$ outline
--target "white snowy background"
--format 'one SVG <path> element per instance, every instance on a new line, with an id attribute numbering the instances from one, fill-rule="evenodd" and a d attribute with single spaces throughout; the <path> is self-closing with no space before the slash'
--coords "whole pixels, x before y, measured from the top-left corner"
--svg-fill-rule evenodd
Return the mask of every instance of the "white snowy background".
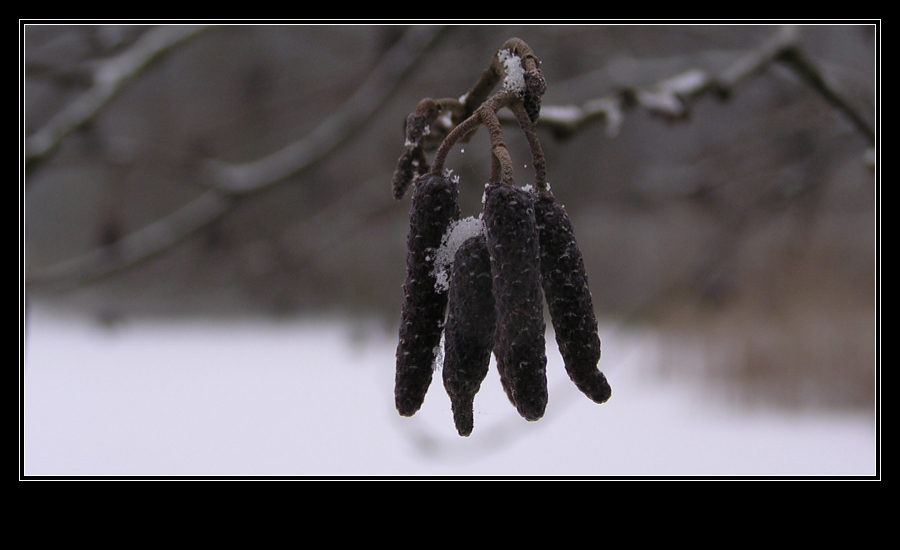
<path id="1" fill-rule="evenodd" d="M 24 377 L 24 472 L 25 476 L 537 476 L 875 476 L 877 466 L 875 416 L 858 413 L 791 412 L 736 406 L 713 388 L 682 376 L 658 376 L 660 348 L 654 336 L 601 326 L 604 354 L 601 363 L 615 392 L 609 403 L 597 406 L 581 395 L 566 378 L 552 335 L 548 334 L 549 404 L 545 418 L 533 424 L 520 419 L 505 398 L 493 367 L 475 402 L 475 432 L 467 439 L 456 435 L 447 398 L 437 373 L 421 411 L 411 419 L 398 416 L 393 406 L 394 335 L 375 325 L 324 318 L 295 322 L 220 323 L 134 322 L 110 328 L 36 309 L 27 324 Z"/>

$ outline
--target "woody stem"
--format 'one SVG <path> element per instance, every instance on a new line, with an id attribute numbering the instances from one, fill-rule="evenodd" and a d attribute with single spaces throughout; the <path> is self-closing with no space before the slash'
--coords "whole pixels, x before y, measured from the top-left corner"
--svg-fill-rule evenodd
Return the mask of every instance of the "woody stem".
<path id="1" fill-rule="evenodd" d="M 530 148 L 535 179 L 535 188 L 539 191 L 544 191 L 548 190 L 546 169 L 546 163 L 538 137 L 533 124 L 521 102 L 513 102 L 509 107 L 515 116 L 525 136 Z"/>

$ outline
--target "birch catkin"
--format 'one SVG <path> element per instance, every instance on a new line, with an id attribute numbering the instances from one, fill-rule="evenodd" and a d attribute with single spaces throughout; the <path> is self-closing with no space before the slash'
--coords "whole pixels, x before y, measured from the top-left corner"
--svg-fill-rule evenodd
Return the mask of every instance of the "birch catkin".
<path id="1" fill-rule="evenodd" d="M 530 421 L 538 420 L 543 416 L 547 403 L 546 361 L 544 337 L 543 300 L 541 286 L 539 241 L 535 218 L 532 193 L 511 185 L 491 182 L 485 189 L 484 220 L 491 263 L 493 292 L 497 310 L 497 326 L 494 352 L 505 388 L 521 416 Z"/>
<path id="2" fill-rule="evenodd" d="M 583 260 L 567 214 L 548 191 L 546 162 L 535 129 L 547 87 L 537 58 L 525 42 L 512 37 L 499 49 L 475 86 L 460 99 L 423 99 L 407 120 L 406 151 L 399 160 L 392 183 L 393 197 L 400 199 L 411 182 L 414 186 L 408 243 L 407 269 L 397 359 L 395 402 L 400 415 L 411 416 L 421 407 L 431 379 L 442 332 L 444 337 L 443 383 L 451 401 L 455 425 L 460 436 L 470 436 L 474 422 L 473 400 L 484 380 L 493 351 L 504 392 L 520 415 L 531 422 L 543 417 L 548 401 L 543 303 L 546 297 L 558 344 L 569 378 L 592 400 L 601 404 L 611 397 L 610 385 L 597 367 L 600 357 L 600 342 Z M 485 186 L 482 217 L 477 227 L 460 222 L 455 181 L 432 174 L 445 173 L 446 158 L 457 144 L 466 142 L 481 125 L 489 132 L 491 159 L 491 183 Z M 497 114 L 504 107 L 512 111 L 530 147 L 536 191 L 515 187 L 513 161 L 504 138 L 504 129 Z M 441 141 L 430 168 L 424 152 L 426 135 Z M 444 313 L 450 306 L 445 325 Z"/>
<path id="3" fill-rule="evenodd" d="M 444 347 L 443 382 L 451 401 L 454 420 L 459 436 L 469 436 L 473 429 L 473 405 L 475 396 L 487 374 L 494 341 L 494 332 L 496 324 L 496 312 L 492 289 L 491 264 L 484 235 L 480 234 L 465 241 L 456 252 L 451 273 Z"/>
<path id="4" fill-rule="evenodd" d="M 556 339 L 569 377 L 584 394 L 597 403 L 604 403 L 611 397 L 611 389 L 604 375 L 597 367 L 601 353 L 601 347 L 596 320 L 582 255 L 575 240 L 572 224 L 564 208 L 555 202 L 553 195 L 549 191 L 540 193 L 535 201 L 535 209 L 540 238 L 542 284 L 556 335 Z"/>
<path id="5" fill-rule="evenodd" d="M 404 301 L 402 306 L 399 341 L 396 355 L 395 402 L 398 412 L 404 416 L 412 416 L 421 406 L 432 379 L 436 350 L 440 343 L 447 301 L 447 292 L 437 288 L 434 270 L 434 259 L 444 234 L 451 223 L 459 218 L 458 193 L 456 182 L 449 178 L 426 173 L 416 179 L 410 214 L 410 226 L 407 243 L 407 274 L 404 286 Z"/>

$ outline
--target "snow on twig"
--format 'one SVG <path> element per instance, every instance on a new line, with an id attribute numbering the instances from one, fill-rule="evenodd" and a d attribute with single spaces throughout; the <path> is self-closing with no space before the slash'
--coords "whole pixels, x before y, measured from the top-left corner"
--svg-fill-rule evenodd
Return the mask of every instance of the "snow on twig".
<path id="1" fill-rule="evenodd" d="M 592 122 L 606 121 L 609 136 L 616 135 L 623 121 L 623 111 L 632 108 L 639 108 L 668 120 L 679 120 L 687 117 L 694 102 L 707 95 L 726 98 L 742 83 L 765 72 L 773 64 L 780 63 L 793 71 L 816 92 L 847 117 L 857 130 L 874 146 L 875 131 L 865 120 L 824 77 L 821 72 L 801 49 L 798 28 L 785 25 L 756 49 L 741 57 L 716 76 L 698 69 L 692 69 L 650 86 L 620 88 L 614 93 L 606 97 L 592 99 L 579 106 L 544 106 L 538 126 L 549 127 L 560 135 L 571 135 Z"/>

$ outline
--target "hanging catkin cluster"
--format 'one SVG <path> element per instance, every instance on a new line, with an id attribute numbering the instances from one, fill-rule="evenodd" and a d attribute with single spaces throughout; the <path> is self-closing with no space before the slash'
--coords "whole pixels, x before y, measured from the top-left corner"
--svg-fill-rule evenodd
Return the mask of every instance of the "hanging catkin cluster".
<path id="1" fill-rule="evenodd" d="M 474 398 L 487 374 L 493 352 L 503 388 L 520 415 L 531 422 L 542 418 L 548 402 L 543 304 L 546 299 L 558 346 L 571 381 L 594 402 L 604 403 L 612 393 L 606 378 L 598 369 L 600 342 L 584 264 L 567 212 L 555 200 L 547 185 L 544 158 L 534 129 L 546 85 L 536 57 L 524 42 L 514 38 L 506 42 L 476 85 L 461 99 L 423 100 L 407 120 L 406 147 L 393 178 L 393 196 L 398 199 L 413 185 L 407 260 L 395 383 L 395 404 L 401 416 L 412 416 L 421 407 L 435 368 L 442 367 L 444 388 L 449 396 L 457 431 L 462 437 L 472 434 Z M 484 209 L 479 219 L 459 220 L 457 179 L 444 169 L 445 159 L 454 145 L 468 140 L 481 125 L 490 133 L 492 168 L 483 196 Z M 530 145 L 536 185 L 522 188 L 514 184 L 512 163 L 497 114 L 504 107 L 513 112 Z M 440 144 L 430 167 L 424 153 L 433 142 Z M 443 366 L 438 364 L 443 335 Z M 502 79 L 502 87 L 490 94 Z"/>

